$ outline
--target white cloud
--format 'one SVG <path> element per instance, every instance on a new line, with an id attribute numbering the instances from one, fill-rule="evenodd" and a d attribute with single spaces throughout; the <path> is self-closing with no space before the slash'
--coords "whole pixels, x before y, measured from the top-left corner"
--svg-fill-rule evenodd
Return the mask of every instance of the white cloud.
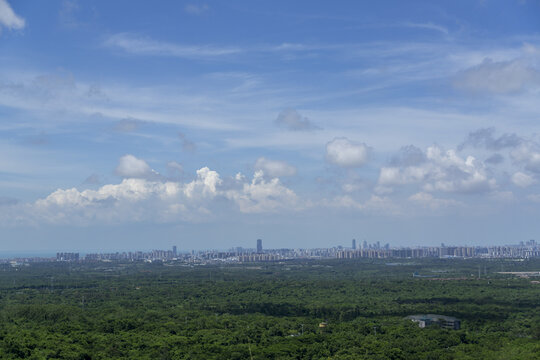
<path id="1" fill-rule="evenodd" d="M 159 175 L 153 170 L 144 160 L 136 158 L 136 157 L 130 154 L 128 154 L 121 157 L 115 172 L 119 176 L 127 178 L 153 178 Z"/>
<path id="2" fill-rule="evenodd" d="M 281 161 L 267 159 L 263 157 L 259 157 L 254 166 L 255 170 L 263 170 L 264 174 L 272 177 L 277 177 L 292 176 L 296 174 L 296 168 L 290 165 L 285 162 Z"/>
<path id="3" fill-rule="evenodd" d="M 181 189 L 179 184 L 170 182 L 164 183 L 132 178 L 125 179 L 119 184 L 111 184 L 105 185 L 96 190 L 58 189 L 45 198 L 28 205 L 26 216 L 32 220 L 38 222 L 78 224 L 82 225 L 94 222 L 111 223 L 118 222 L 149 221 L 169 221 L 171 215 L 175 215 L 179 211 L 172 211 L 175 207 L 175 201 Z M 182 215 L 186 218 L 191 215 L 187 213 Z"/>
<path id="4" fill-rule="evenodd" d="M 428 166 L 412 166 L 403 168 L 395 167 L 382 167 L 380 171 L 379 181 L 378 181 L 380 185 L 384 186 L 401 185 L 423 181 L 428 175 L 430 170 Z"/>
<path id="5" fill-rule="evenodd" d="M 540 72 L 523 59 L 517 59 L 510 61 L 495 62 L 486 57 L 482 63 L 460 73 L 455 81 L 455 85 L 460 88 L 473 91 L 485 91 L 498 94 L 518 92 L 530 86 L 538 86 L 540 83 Z"/>
<path id="6" fill-rule="evenodd" d="M 368 159 L 369 148 L 366 144 L 354 142 L 344 137 L 339 137 L 334 139 L 326 144 L 326 159 L 331 163 L 343 167 L 359 167 L 365 164 Z"/>
<path id="7" fill-rule="evenodd" d="M 468 156 L 464 159 L 458 156 L 454 150 L 449 150 L 444 152 L 438 147 L 434 146 L 427 149 L 427 159 L 433 163 L 435 167 L 430 175 L 434 180 L 431 184 L 426 184 L 426 189 L 439 190 L 450 192 L 454 191 L 461 192 L 480 192 L 489 190 L 495 187 L 495 179 L 490 179 L 485 171 L 483 163 L 472 156 Z"/>
<path id="8" fill-rule="evenodd" d="M 240 174 L 229 180 L 234 182 L 233 187 L 227 187 L 217 172 L 204 167 L 196 171 L 196 178 L 189 182 L 173 181 L 164 181 L 160 179 L 136 178 L 132 177 L 123 179 L 119 184 L 108 184 L 95 189 L 59 189 L 33 203 L 10 203 L 11 211 L 2 213 L 0 219 L 5 224 L 18 224 L 41 223 L 84 225 L 96 223 L 126 223 L 143 221 L 152 222 L 207 221 L 220 212 L 224 205 L 227 209 L 226 214 L 235 209 L 243 213 L 270 213 L 280 211 L 294 211 L 301 208 L 301 204 L 295 192 L 283 185 L 277 177 L 267 181 L 264 177 L 262 171 L 257 171 L 251 181 Z"/>
<path id="9" fill-rule="evenodd" d="M 250 183 L 243 183 L 241 190 L 231 190 L 226 192 L 227 198 L 232 199 L 238 205 L 241 212 L 248 213 L 275 212 L 279 210 L 297 210 L 299 206 L 299 200 L 296 194 L 291 190 L 285 187 L 276 177 L 268 181 L 264 179 L 264 175 L 262 171 L 257 171 Z"/>
<path id="10" fill-rule="evenodd" d="M 448 35 L 449 32 L 447 28 L 443 26 L 431 23 L 432 22 L 424 23 L 411 23 L 409 22 L 402 24 L 406 27 L 424 29 L 436 31 L 446 35 Z"/>
<path id="11" fill-rule="evenodd" d="M 532 177 L 524 173 L 520 172 L 517 172 L 512 175 L 511 179 L 514 184 L 520 187 L 525 188 L 535 183 L 535 179 Z"/>
<path id="12" fill-rule="evenodd" d="M 382 167 L 379 176 L 378 185 L 385 187 L 397 185 L 412 184 L 421 184 L 424 191 L 431 192 L 435 191 L 452 192 L 480 192 L 492 190 L 496 185 L 495 179 L 489 177 L 487 172 L 483 163 L 472 156 L 468 156 L 464 159 L 457 155 L 456 150 L 443 151 L 439 146 L 432 146 L 427 148 L 426 153 L 426 161 L 418 165 L 412 166 L 390 167 Z"/>
<path id="13" fill-rule="evenodd" d="M 217 196 L 217 186 L 221 184 L 222 182 L 218 173 L 209 169 L 207 166 L 197 170 L 197 178 L 193 181 L 185 185 L 184 193 L 187 197 L 192 199 L 198 197 L 202 197 L 211 198 Z"/>
<path id="14" fill-rule="evenodd" d="M 211 58 L 220 57 L 240 53 L 241 49 L 230 47 L 219 47 L 208 45 L 186 45 L 176 44 L 154 40 L 150 38 L 128 33 L 118 33 L 107 38 L 103 44 L 108 47 L 119 49 L 132 54 L 152 56 L 167 56 L 190 59 Z"/>
<path id="15" fill-rule="evenodd" d="M 25 20 L 19 16 L 15 14 L 15 13 L 9 4 L 6 0 L 0 0 L 0 32 L 2 26 L 11 29 L 21 29 L 25 27 Z"/>
<path id="16" fill-rule="evenodd" d="M 63 71 L 42 75 L 35 73 L 23 73 L 0 69 L 0 75 L 4 80 L 0 85 L 0 106 L 22 110 L 32 115 L 27 118 L 34 118 L 38 124 L 56 125 L 67 119 L 71 122 L 76 121 L 86 121 L 90 117 L 98 116 L 104 120 L 115 122 L 113 130 L 135 130 L 140 125 L 161 124 L 182 125 L 182 128 L 199 128 L 209 130 L 238 130 L 244 128 L 223 117 L 223 111 L 229 106 L 235 107 L 226 100 L 211 94 L 194 93 L 180 86 L 137 87 L 113 84 L 99 86 L 95 84 L 76 81 L 71 73 Z M 209 111 L 201 112 L 201 104 Z M 219 108 L 220 116 L 215 113 Z M 126 119 L 133 119 L 133 121 L 122 121 Z"/>

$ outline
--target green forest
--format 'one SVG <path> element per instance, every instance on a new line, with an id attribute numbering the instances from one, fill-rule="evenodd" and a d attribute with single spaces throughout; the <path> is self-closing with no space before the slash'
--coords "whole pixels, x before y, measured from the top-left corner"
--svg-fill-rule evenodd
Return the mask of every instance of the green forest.
<path id="1" fill-rule="evenodd" d="M 540 260 L 436 259 L 378 260 L 357 259 L 353 260 L 290 261 L 277 263 L 206 265 L 193 266 L 178 262 L 67 262 L 35 263 L 14 267 L 6 264 L 0 266 L 0 358 L 7 359 L 440 359 L 540 359 L 540 277 L 525 278 L 498 272 L 540 271 Z M 426 313 L 453 316 L 461 320 L 461 330 L 450 330 L 435 326 L 421 328 L 405 316 Z"/>

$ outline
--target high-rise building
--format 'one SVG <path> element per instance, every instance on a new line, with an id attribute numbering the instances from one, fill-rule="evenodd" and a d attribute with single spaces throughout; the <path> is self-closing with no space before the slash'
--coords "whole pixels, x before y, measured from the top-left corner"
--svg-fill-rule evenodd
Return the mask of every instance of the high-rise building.
<path id="1" fill-rule="evenodd" d="M 177 255 L 177 246 L 174 246 L 172 247 L 173 255 L 174 256 L 176 257 Z"/>
<path id="2" fill-rule="evenodd" d="M 356 239 L 352 239 L 352 249 L 355 250 L 356 250 Z"/>
<path id="3" fill-rule="evenodd" d="M 262 253 L 263 251 L 262 243 L 262 239 L 257 239 L 257 253 Z"/>
<path id="4" fill-rule="evenodd" d="M 367 249 L 368 248 L 368 244 L 366 240 L 363 241 L 363 247 L 362 245 L 363 249 Z"/>

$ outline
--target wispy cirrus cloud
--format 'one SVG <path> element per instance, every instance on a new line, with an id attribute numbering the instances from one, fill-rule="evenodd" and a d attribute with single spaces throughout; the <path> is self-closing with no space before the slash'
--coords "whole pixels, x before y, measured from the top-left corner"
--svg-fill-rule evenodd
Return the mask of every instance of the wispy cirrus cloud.
<path id="1" fill-rule="evenodd" d="M 156 56 L 167 56 L 190 59 L 213 58 L 219 58 L 243 52 L 242 48 L 234 47 L 224 47 L 209 45 L 190 45 L 167 42 L 155 40 L 151 38 L 130 33 L 119 33 L 109 36 L 103 43 L 104 46 L 137 55 Z"/>
<path id="2" fill-rule="evenodd" d="M 211 8 L 206 4 L 196 4 L 190 3 L 192 4 L 187 4 L 184 8 L 185 12 L 189 14 L 198 15 L 200 15 L 208 11 Z"/>
<path id="3" fill-rule="evenodd" d="M 447 35 L 449 34 L 449 30 L 446 27 L 429 22 L 425 23 L 424 23 L 407 22 L 402 24 L 403 26 L 411 28 L 425 29 L 430 30 L 436 31 L 441 33 Z"/>

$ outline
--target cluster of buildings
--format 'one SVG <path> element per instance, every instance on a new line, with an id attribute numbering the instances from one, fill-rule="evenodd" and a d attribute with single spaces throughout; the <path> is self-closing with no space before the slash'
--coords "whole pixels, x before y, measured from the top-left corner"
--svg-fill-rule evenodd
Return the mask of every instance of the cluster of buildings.
<path id="1" fill-rule="evenodd" d="M 361 249 L 356 249 L 356 242 L 353 238 L 351 248 L 347 249 L 342 249 L 337 252 L 336 257 L 340 259 L 369 258 L 420 258 L 429 257 L 450 258 L 455 257 L 470 258 L 474 257 L 483 258 L 524 258 L 540 257 L 540 246 L 533 240 L 522 242 L 518 245 L 496 246 L 485 247 L 455 246 L 445 246 L 444 242 L 438 247 L 394 248 L 391 248 L 387 243 L 382 249 L 378 243 L 369 245 L 364 241 L 363 245 Z"/>
<path id="2" fill-rule="evenodd" d="M 60 252 L 56 254 L 56 260 L 59 261 L 79 261 L 80 257 L 79 258 L 79 253 L 67 252 Z"/>
<path id="3" fill-rule="evenodd" d="M 406 318 L 416 323 L 417 323 L 420 328 L 433 327 L 437 327 L 454 330 L 459 330 L 461 325 L 461 321 L 454 317 L 442 315 L 432 314 L 423 314 L 419 315 L 411 315 Z"/>
<path id="4" fill-rule="evenodd" d="M 40 259 L 44 261 L 66 261 L 70 262 L 87 261 L 178 261 L 193 264 L 200 264 L 221 262 L 232 263 L 267 262 L 300 259 L 346 259 L 369 258 L 375 259 L 394 258 L 517 258 L 525 259 L 536 257 L 540 257 L 540 246 L 534 239 L 517 245 L 495 246 L 482 247 L 460 246 L 447 246 L 443 245 L 434 247 L 390 247 L 389 243 L 383 246 L 378 242 L 369 245 L 366 240 L 357 247 L 357 242 L 353 238 L 350 249 L 340 246 L 328 248 L 300 249 L 263 249 L 263 243 L 261 239 L 257 239 L 255 248 L 247 248 L 238 247 L 223 251 L 213 250 L 182 252 L 177 252 L 177 247 L 173 246 L 171 250 L 162 250 L 104 253 L 90 253 L 83 256 L 75 252 L 58 252 L 55 258 Z M 28 258 L 24 262 L 35 262 L 35 258 Z"/>
<path id="5" fill-rule="evenodd" d="M 140 261 L 173 260 L 178 258 L 177 246 L 173 246 L 171 250 L 154 250 L 147 252 L 138 251 L 134 252 L 126 252 L 104 253 L 89 253 L 84 256 L 84 260 L 89 261 L 120 261 L 124 260 L 131 261 Z M 62 259 L 59 259 L 57 254 L 57 260 L 62 262 Z"/>

